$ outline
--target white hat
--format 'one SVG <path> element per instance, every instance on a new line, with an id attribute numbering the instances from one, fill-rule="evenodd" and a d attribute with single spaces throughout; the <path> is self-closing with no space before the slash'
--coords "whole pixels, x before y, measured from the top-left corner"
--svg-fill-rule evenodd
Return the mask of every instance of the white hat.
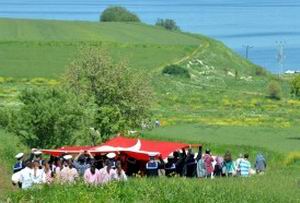
<path id="1" fill-rule="evenodd" d="M 14 157 L 17 159 L 19 159 L 23 157 L 24 155 L 24 153 L 19 153 Z"/>
<path id="2" fill-rule="evenodd" d="M 151 152 L 147 154 L 151 157 L 154 157 L 158 155 L 158 153 L 156 152 Z"/>
<path id="3" fill-rule="evenodd" d="M 113 153 L 109 153 L 105 156 L 107 156 L 107 158 L 111 159 L 116 157 L 116 154 L 112 152 Z"/>
<path id="4" fill-rule="evenodd" d="M 40 151 L 34 151 L 34 155 L 41 155 L 43 153 Z"/>
<path id="5" fill-rule="evenodd" d="M 62 157 L 66 160 L 69 160 L 73 158 L 72 155 L 66 155 Z"/>

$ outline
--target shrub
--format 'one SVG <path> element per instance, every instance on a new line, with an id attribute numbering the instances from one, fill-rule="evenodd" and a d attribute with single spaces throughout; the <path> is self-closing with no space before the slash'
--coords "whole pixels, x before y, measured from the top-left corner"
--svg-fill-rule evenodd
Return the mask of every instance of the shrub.
<path id="1" fill-rule="evenodd" d="M 297 76 L 292 80 L 291 85 L 291 94 L 296 97 L 300 97 L 300 75 Z"/>
<path id="2" fill-rule="evenodd" d="M 0 127 L 4 127 L 3 128 L 7 127 L 7 126 L 9 123 L 9 110 L 5 108 L 0 108 Z"/>
<path id="3" fill-rule="evenodd" d="M 180 29 L 177 25 L 175 21 L 176 20 L 168 19 L 158 19 L 155 25 L 158 26 L 163 27 L 168 30 L 176 31 L 180 31 Z"/>
<path id="4" fill-rule="evenodd" d="M 279 100 L 281 97 L 281 88 L 280 84 L 276 81 L 271 81 L 268 86 L 268 90 L 267 88 L 269 98 L 274 99 L 275 99 Z"/>
<path id="5" fill-rule="evenodd" d="M 140 21 L 139 17 L 135 14 L 129 11 L 125 8 L 124 7 L 114 6 L 115 7 L 110 7 L 104 10 L 100 17 L 100 21 L 103 22 L 140 22 Z"/>
<path id="6" fill-rule="evenodd" d="M 175 76 L 179 76 L 187 78 L 190 78 L 191 77 L 189 71 L 186 69 L 178 65 L 169 65 L 165 67 L 164 68 L 162 71 L 163 74 L 173 75 Z"/>
<path id="7" fill-rule="evenodd" d="M 255 75 L 258 76 L 266 76 L 267 73 L 266 72 L 263 68 L 259 67 L 256 67 L 255 70 Z"/>

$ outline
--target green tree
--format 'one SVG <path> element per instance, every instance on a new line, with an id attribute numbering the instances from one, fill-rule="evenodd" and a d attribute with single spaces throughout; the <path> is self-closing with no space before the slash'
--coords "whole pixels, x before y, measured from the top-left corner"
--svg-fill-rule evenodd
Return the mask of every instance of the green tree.
<path id="1" fill-rule="evenodd" d="M 281 99 L 281 92 L 282 92 L 280 84 L 276 81 L 272 81 L 268 84 L 268 88 L 267 89 L 269 98 L 273 99 L 277 99 L 277 100 Z"/>
<path id="2" fill-rule="evenodd" d="M 137 72 L 129 71 L 128 67 L 126 63 L 114 63 L 108 55 L 106 51 L 96 48 L 86 48 L 81 51 L 79 55 L 71 64 L 66 74 L 65 80 L 66 82 L 66 87 L 80 97 L 81 104 L 87 113 L 86 126 L 91 127 L 98 131 L 102 139 L 106 140 L 109 136 L 118 132 L 140 127 L 144 121 L 150 118 L 150 113 L 149 109 L 151 102 L 152 91 L 150 87 L 149 82 L 145 77 Z"/>
<path id="3" fill-rule="evenodd" d="M 74 140 L 75 131 L 80 129 L 82 121 L 83 111 L 73 95 L 66 92 L 58 88 L 54 89 L 40 88 L 35 89 L 27 89 L 21 92 L 20 99 L 23 104 L 19 110 L 12 113 L 12 117 L 8 126 L 8 129 L 21 137 L 28 146 L 41 148 L 63 146 L 61 145 L 71 144 Z"/>
<path id="4" fill-rule="evenodd" d="M 126 8 L 118 6 L 112 6 L 114 7 L 109 7 L 103 11 L 100 17 L 100 21 L 103 22 L 140 22 L 140 21 L 139 17 L 135 14 L 127 10 Z"/>
<path id="5" fill-rule="evenodd" d="M 296 97 L 300 97 L 300 75 L 297 76 L 292 80 L 291 85 L 291 94 Z"/>
<path id="6" fill-rule="evenodd" d="M 158 26 L 162 27 L 168 30 L 176 31 L 180 31 L 179 25 L 178 27 L 175 21 L 176 20 L 170 19 L 158 19 L 155 25 Z"/>

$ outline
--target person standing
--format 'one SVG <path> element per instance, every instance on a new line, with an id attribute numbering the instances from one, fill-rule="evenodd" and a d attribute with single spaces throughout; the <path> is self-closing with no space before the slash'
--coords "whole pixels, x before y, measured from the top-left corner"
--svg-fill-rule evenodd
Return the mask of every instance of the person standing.
<path id="1" fill-rule="evenodd" d="M 235 172 L 235 168 L 234 164 L 232 160 L 232 157 L 230 152 L 226 152 L 224 157 L 224 161 L 223 170 L 222 170 L 224 175 L 227 176 L 232 176 L 236 174 L 234 174 Z"/>
<path id="2" fill-rule="evenodd" d="M 116 180 L 121 181 L 127 181 L 127 177 L 124 170 L 122 168 L 121 162 L 119 161 L 116 162 L 116 167 L 115 171 L 116 175 Z"/>
<path id="3" fill-rule="evenodd" d="M 28 189 L 32 187 L 34 183 L 33 180 L 33 171 L 32 166 L 33 168 L 33 163 L 31 161 L 27 161 L 25 165 L 27 166 L 22 170 L 20 172 L 20 177 L 19 181 L 20 181 L 22 185 L 22 189 Z"/>
<path id="4" fill-rule="evenodd" d="M 206 172 L 206 176 L 207 178 L 211 178 L 213 177 L 213 173 L 214 169 L 213 168 L 213 164 L 212 164 L 214 160 L 209 149 L 206 149 L 204 157 L 203 157 L 205 165 Z"/>
<path id="5" fill-rule="evenodd" d="M 249 159 L 249 154 L 246 153 L 244 156 L 244 157 L 240 162 L 238 167 L 240 172 L 240 175 L 243 177 L 248 177 L 250 176 L 251 164 L 248 159 Z"/>
<path id="6" fill-rule="evenodd" d="M 48 162 L 44 162 L 44 168 L 43 168 L 45 175 L 45 181 L 47 184 L 51 184 L 53 181 L 53 172 L 52 172 L 50 164 Z"/>
<path id="7" fill-rule="evenodd" d="M 255 167 L 256 169 L 256 173 L 259 174 L 263 174 L 265 172 L 267 164 L 266 165 L 266 161 L 263 155 L 264 154 L 258 153 L 256 157 Z"/>
<path id="8" fill-rule="evenodd" d="M 88 160 L 89 158 L 91 162 L 94 158 L 92 154 L 88 151 L 81 151 L 75 158 L 73 164 L 74 166 L 77 170 L 80 176 L 83 176 L 86 170 L 91 167 L 91 165 Z"/>
<path id="9" fill-rule="evenodd" d="M 106 156 L 111 163 L 111 165 L 112 169 L 116 169 L 116 161 L 115 157 L 116 159 L 116 154 L 112 152 L 110 154 L 109 152 Z"/>
<path id="10" fill-rule="evenodd" d="M 78 171 L 73 167 L 72 160 L 72 156 L 70 155 L 65 155 L 64 158 L 65 159 L 64 162 L 62 170 L 60 172 L 59 178 L 60 182 L 65 183 L 74 183 L 77 179 L 79 176 Z"/>
<path id="11" fill-rule="evenodd" d="M 169 156 L 166 164 L 165 165 L 165 174 L 168 178 L 169 177 L 175 176 L 176 172 L 176 166 L 174 162 L 174 156 Z"/>
<path id="12" fill-rule="evenodd" d="M 33 177 L 32 175 L 33 183 L 35 184 L 39 184 L 46 183 L 46 176 L 43 169 L 40 169 L 40 162 L 37 160 L 33 162 Z"/>
<path id="13" fill-rule="evenodd" d="M 202 146 L 199 146 L 199 148 L 198 153 L 196 158 L 197 164 L 197 170 L 196 168 L 197 173 L 197 177 L 200 178 L 204 178 L 206 176 L 206 172 L 205 165 L 202 155 Z"/>
<path id="14" fill-rule="evenodd" d="M 243 156 L 244 156 L 241 152 L 239 155 L 239 159 L 238 157 L 235 162 L 236 174 L 238 176 L 240 176 L 240 172 L 239 165 L 242 160 L 243 160 Z"/>
<path id="15" fill-rule="evenodd" d="M 146 164 L 146 173 L 148 177 L 155 177 L 159 176 L 159 172 L 160 166 L 159 162 L 155 160 L 155 156 L 158 154 L 154 153 L 149 153 L 149 160 Z"/>
<path id="16" fill-rule="evenodd" d="M 185 149 L 183 148 L 181 151 L 180 153 L 180 151 L 175 153 L 175 157 L 174 155 L 175 160 L 177 160 L 175 164 L 176 166 L 176 173 L 181 176 L 185 175 L 184 174 L 184 168 L 186 157 L 187 157 Z"/>
<path id="17" fill-rule="evenodd" d="M 216 163 L 214 169 L 214 175 L 215 177 L 219 177 L 223 175 L 222 168 L 223 168 L 224 160 L 222 156 L 217 156 L 215 159 Z"/>
<path id="18" fill-rule="evenodd" d="M 14 157 L 18 160 L 17 161 L 14 166 L 13 169 L 13 173 L 16 173 L 20 171 L 25 168 L 23 161 L 24 153 L 19 153 Z"/>
<path id="19" fill-rule="evenodd" d="M 99 184 L 100 174 L 99 170 L 98 170 L 94 164 L 92 164 L 90 168 L 86 169 L 86 170 L 83 177 L 84 177 L 84 179 L 85 183 L 93 185 L 97 185 Z"/>
<path id="20" fill-rule="evenodd" d="M 196 161 L 194 157 L 194 153 L 193 153 L 190 148 L 186 159 L 185 161 L 184 172 L 184 174 L 185 176 L 190 178 L 196 176 L 196 171 L 197 165 Z"/>
<path id="21" fill-rule="evenodd" d="M 110 160 L 106 160 L 105 165 L 106 166 L 101 169 L 100 168 L 99 175 L 99 183 L 101 184 L 105 184 L 111 182 L 111 181 L 116 179 L 116 174 L 114 169 L 112 169 L 112 164 Z"/>

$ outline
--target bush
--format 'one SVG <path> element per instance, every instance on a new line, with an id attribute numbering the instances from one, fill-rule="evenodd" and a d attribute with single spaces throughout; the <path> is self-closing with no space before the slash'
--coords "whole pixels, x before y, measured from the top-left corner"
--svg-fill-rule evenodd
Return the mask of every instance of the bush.
<path id="1" fill-rule="evenodd" d="M 281 88 L 280 84 L 276 81 L 271 81 L 268 86 L 268 94 L 269 98 L 274 99 L 275 99 L 279 100 L 281 97 Z"/>
<path id="2" fill-rule="evenodd" d="M 190 78 L 191 77 L 189 71 L 186 69 L 178 65 L 171 65 L 164 67 L 164 69 L 162 71 L 163 74 L 173 75 L 175 76 L 179 76 L 187 78 Z"/>
<path id="3" fill-rule="evenodd" d="M 264 69 L 260 67 L 256 67 L 255 71 L 255 75 L 258 76 L 266 76 L 267 74 L 265 70 L 266 69 Z"/>
<path id="4" fill-rule="evenodd" d="M 168 30 L 176 31 L 180 31 L 180 29 L 177 25 L 175 21 L 176 20 L 168 19 L 158 19 L 155 25 L 158 26 L 163 27 Z"/>
<path id="5" fill-rule="evenodd" d="M 129 11 L 126 8 L 122 7 L 116 6 L 114 7 L 110 7 L 104 10 L 100 17 L 100 21 L 103 22 L 140 22 L 140 21 L 139 17 L 135 14 Z"/>
<path id="6" fill-rule="evenodd" d="M 300 97 L 300 75 L 297 76 L 292 80 L 291 85 L 291 94 L 296 97 Z"/>
<path id="7" fill-rule="evenodd" d="M 0 108 L 0 127 L 4 128 L 8 126 L 7 125 L 9 124 L 9 110 L 8 110 L 4 108 Z"/>

